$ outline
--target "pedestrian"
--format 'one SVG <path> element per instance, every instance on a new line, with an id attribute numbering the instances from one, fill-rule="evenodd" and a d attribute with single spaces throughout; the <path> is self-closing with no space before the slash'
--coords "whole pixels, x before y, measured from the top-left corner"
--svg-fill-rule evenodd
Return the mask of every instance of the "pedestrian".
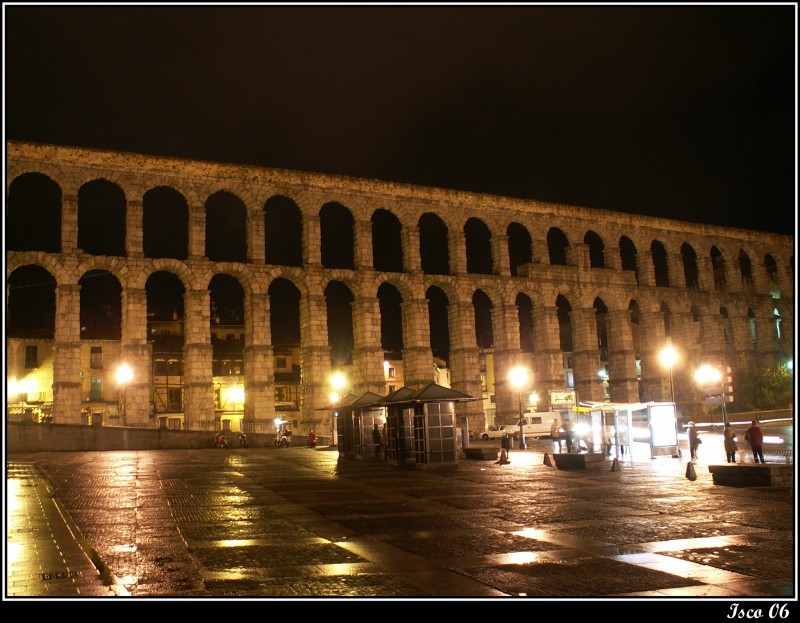
<path id="1" fill-rule="evenodd" d="M 551 425 L 550 434 L 551 438 L 555 444 L 557 444 L 559 454 L 561 451 L 561 432 L 562 430 L 557 419 L 553 419 Z"/>
<path id="2" fill-rule="evenodd" d="M 731 426 L 729 422 L 726 422 L 723 434 L 727 463 L 736 463 L 736 453 L 738 449 L 736 442 L 737 438 L 736 432 Z"/>
<path id="3" fill-rule="evenodd" d="M 572 453 L 574 440 L 573 439 L 573 426 L 571 420 L 567 418 L 563 420 L 564 436 L 566 442 L 567 448 L 567 453 Z"/>
<path id="4" fill-rule="evenodd" d="M 695 425 L 694 421 L 689 421 L 688 424 L 688 431 L 687 429 L 689 443 L 690 455 L 690 460 L 697 460 L 697 448 L 702 442 L 699 438 L 698 432 Z"/>
<path id="5" fill-rule="evenodd" d="M 307 441 L 308 445 L 308 446 L 313 448 L 316 447 L 316 446 L 318 439 L 314 431 L 312 430 L 311 430 L 308 435 Z"/>
<path id="6" fill-rule="evenodd" d="M 754 419 L 745 434 L 745 439 L 751 446 L 755 463 L 759 463 L 759 457 L 761 464 L 765 463 L 762 446 L 763 442 L 763 434 L 762 429 L 758 426 L 758 422 Z"/>
<path id="7" fill-rule="evenodd" d="M 388 425 L 385 421 L 381 430 L 381 439 L 384 450 L 384 459 L 388 461 L 389 455 L 388 432 Z"/>
<path id="8" fill-rule="evenodd" d="M 381 458 L 382 442 L 382 435 L 377 423 L 374 423 L 373 428 L 372 435 L 375 451 L 375 458 Z"/>

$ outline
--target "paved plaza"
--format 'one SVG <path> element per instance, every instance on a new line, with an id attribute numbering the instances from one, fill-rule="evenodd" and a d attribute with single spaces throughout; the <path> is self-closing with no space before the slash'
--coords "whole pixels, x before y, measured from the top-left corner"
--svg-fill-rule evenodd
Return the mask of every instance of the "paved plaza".
<path id="1" fill-rule="evenodd" d="M 796 604 L 795 487 L 727 487 L 714 485 L 702 457 L 696 464 L 697 481 L 686 479 L 686 459 L 662 457 L 588 470 L 564 471 L 547 465 L 550 442 L 535 442 L 525 450 L 512 450 L 507 466 L 488 460 L 461 460 L 457 467 L 444 470 L 403 469 L 383 462 L 345 459 L 331 449 L 298 447 L 99 452 L 17 453 L 7 455 L 7 599 L 74 597 L 89 599 L 170 598 L 197 600 L 230 598 L 320 600 L 336 599 L 471 600 L 719 600 L 720 611 L 732 599 Z"/>

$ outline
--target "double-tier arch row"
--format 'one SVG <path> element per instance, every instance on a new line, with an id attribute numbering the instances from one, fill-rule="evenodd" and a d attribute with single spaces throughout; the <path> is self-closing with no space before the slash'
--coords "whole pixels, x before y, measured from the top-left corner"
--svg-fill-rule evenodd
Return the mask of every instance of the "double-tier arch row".
<path id="1" fill-rule="evenodd" d="M 406 386 L 418 388 L 431 381 L 435 359 L 446 361 L 453 388 L 476 397 L 485 392 L 485 352 L 490 352 L 497 421 L 513 421 L 518 398 L 506 380 L 513 365 L 528 365 L 538 393 L 574 389 L 582 400 L 669 400 L 671 382 L 658 361 L 658 351 L 669 341 L 682 352 L 682 365 L 673 370 L 679 408 L 689 411 L 700 402 L 689 376 L 700 362 L 734 367 L 740 373 L 780 361 L 793 354 L 793 241 L 792 237 L 558 204 L 335 176 L 10 141 L 7 146 L 7 307 L 12 324 L 26 271 L 43 271 L 52 285 L 53 395 L 55 421 L 75 422 L 81 406 L 81 345 L 90 302 L 83 295 L 105 276 L 119 312 L 119 351 L 137 372 L 125 398 L 129 424 L 152 423 L 152 353 L 147 325 L 153 316 L 166 313 L 152 283 L 167 274 L 181 295 L 171 312 L 183 322 L 183 408 L 186 428 L 201 427 L 214 419 L 211 328 L 220 310 L 214 291 L 223 278 L 238 291 L 244 347 L 245 420 L 253 431 L 270 431 L 275 414 L 274 365 L 280 292 L 291 291 L 294 303 L 288 306 L 301 354 L 300 418 L 306 428 L 326 429 L 329 374 L 343 363 L 351 366 L 351 391 L 384 393 L 383 361 L 388 350 L 400 354 Z M 476 401 L 458 405 L 476 428 L 485 425 L 483 403 Z"/>

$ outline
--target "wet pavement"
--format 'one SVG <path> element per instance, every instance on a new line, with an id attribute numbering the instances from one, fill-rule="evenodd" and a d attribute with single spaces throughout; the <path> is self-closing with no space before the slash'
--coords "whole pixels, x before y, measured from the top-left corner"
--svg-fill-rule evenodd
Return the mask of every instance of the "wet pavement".
<path id="1" fill-rule="evenodd" d="M 76 598 L 84 600 L 270 598 L 309 600 L 394 598 L 398 600 L 611 598 L 623 600 L 752 598 L 784 603 L 796 599 L 795 487 L 725 487 L 713 484 L 707 465 L 718 456 L 696 462 L 697 481 L 686 479 L 686 460 L 669 457 L 621 462 L 615 471 L 608 462 L 600 469 L 562 471 L 545 463 L 553 444 L 541 441 L 510 453 L 510 464 L 462 459 L 457 468 L 442 470 L 403 469 L 385 463 L 340 458 L 335 450 L 306 447 L 99 452 L 21 453 L 7 454 L 6 601 L 36 598 Z"/>

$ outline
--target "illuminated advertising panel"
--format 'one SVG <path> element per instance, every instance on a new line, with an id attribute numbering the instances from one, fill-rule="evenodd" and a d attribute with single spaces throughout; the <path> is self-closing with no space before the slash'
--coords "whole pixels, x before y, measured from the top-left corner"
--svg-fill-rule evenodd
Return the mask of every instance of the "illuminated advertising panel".
<path id="1" fill-rule="evenodd" d="M 674 404 L 666 404 L 662 405 L 649 405 L 651 436 L 651 444 L 653 448 L 662 447 L 676 447 L 678 444 L 676 414 Z"/>

